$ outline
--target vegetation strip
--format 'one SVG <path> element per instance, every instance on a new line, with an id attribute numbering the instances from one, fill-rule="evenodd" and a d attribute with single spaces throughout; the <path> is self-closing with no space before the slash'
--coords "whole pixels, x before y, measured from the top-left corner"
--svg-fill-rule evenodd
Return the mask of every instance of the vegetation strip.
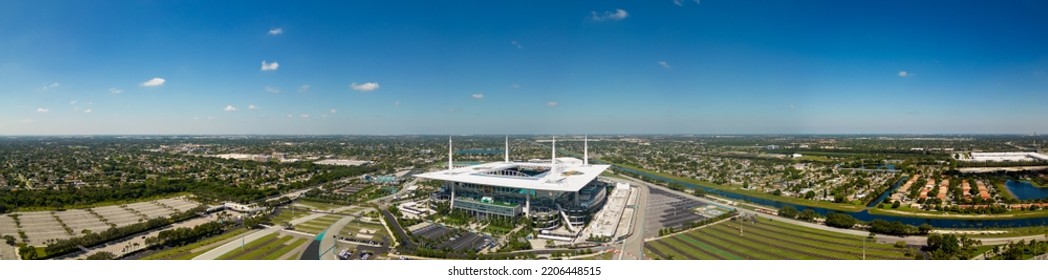
<path id="1" fill-rule="evenodd" d="M 817 248 L 823 250 L 840 254 L 845 254 L 861 258 L 862 256 L 861 252 L 850 251 L 839 248 L 833 248 L 822 242 L 816 240 L 806 239 L 804 243 L 793 241 L 796 239 L 784 239 L 766 234 L 769 233 L 759 228 L 751 228 L 751 230 L 746 232 L 748 233 L 774 241 L 775 242 L 768 242 L 772 245 L 791 244 L 802 247 L 807 246 Z M 876 254 L 868 245 L 867 250 L 867 257 L 874 256 L 889 259 L 900 259 L 896 257 L 886 255 Z M 727 224 L 727 229 L 721 228 L 720 231 L 729 231 L 738 229 Z M 853 244 L 840 245 L 845 248 L 855 248 Z"/>
<path id="2" fill-rule="evenodd" d="M 718 249 L 732 255 L 737 256 L 737 259 L 749 259 L 747 260 L 759 259 L 754 257 L 747 254 L 743 254 L 735 250 L 726 247 L 714 240 L 711 240 L 711 236 L 703 235 L 693 235 L 692 237 L 702 242 Z"/>
<path id="3" fill-rule="evenodd" d="M 806 234 L 819 236 L 824 238 L 808 239 L 810 240 L 817 241 L 821 243 L 828 243 L 843 246 L 853 246 L 862 245 L 860 241 L 862 237 L 856 236 L 856 238 L 860 238 L 860 240 L 852 239 L 848 239 L 842 236 L 833 236 L 828 234 L 808 232 L 804 232 Z M 771 224 L 764 224 L 758 223 L 756 226 L 757 229 L 764 230 L 774 234 L 779 234 L 802 239 L 806 237 L 792 233 L 787 230 L 781 230 L 771 229 L 773 228 L 784 229 Z M 871 250 L 891 252 L 897 252 L 896 250 L 892 250 L 893 247 L 886 247 L 891 245 L 889 245 L 872 242 L 867 244 L 867 249 Z M 827 239 L 824 237 L 829 237 L 838 240 L 850 241 L 853 243 L 844 243 Z"/>
<path id="4" fill-rule="evenodd" d="M 835 259 L 841 259 L 841 258 L 828 255 L 821 254 L 816 252 L 785 246 L 781 244 L 769 243 L 763 243 L 763 244 L 774 247 L 792 253 L 809 257 L 811 259 L 822 259 L 826 260 Z M 801 257 L 798 257 L 794 259 L 805 259 Z M 750 240 L 753 240 L 752 236 L 749 236 Z"/>
<path id="5" fill-rule="evenodd" d="M 270 233 L 256 240 L 244 245 L 243 249 L 238 250 L 236 249 L 223 255 L 218 257 L 217 259 L 233 259 L 253 250 L 261 247 L 267 244 L 276 240 L 277 233 Z"/>
<path id="6" fill-rule="evenodd" d="M 774 259 L 779 260 L 792 259 L 780 254 L 766 248 L 755 247 L 745 242 L 739 238 L 735 237 L 733 233 L 713 230 L 709 236 L 714 239 L 718 239 L 722 242 L 733 244 L 737 248 L 741 248 L 756 253 L 758 253 L 746 257 L 752 257 L 756 259 Z M 760 254 L 764 255 L 768 258 L 764 258 Z"/>

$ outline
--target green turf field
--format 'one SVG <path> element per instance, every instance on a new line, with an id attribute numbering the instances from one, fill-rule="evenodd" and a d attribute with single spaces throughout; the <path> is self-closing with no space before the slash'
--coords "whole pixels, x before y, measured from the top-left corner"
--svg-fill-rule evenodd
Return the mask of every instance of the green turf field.
<path id="1" fill-rule="evenodd" d="M 829 260 L 840 259 L 861 259 L 863 255 L 863 237 L 809 228 L 776 221 L 760 220 L 755 223 L 745 222 L 740 233 L 738 222 L 728 221 L 669 237 L 645 243 L 645 253 L 648 258 L 667 259 L 805 259 Z M 881 244 L 866 242 L 866 259 L 910 259 L 905 256 L 906 249 L 895 248 L 890 244 Z"/>

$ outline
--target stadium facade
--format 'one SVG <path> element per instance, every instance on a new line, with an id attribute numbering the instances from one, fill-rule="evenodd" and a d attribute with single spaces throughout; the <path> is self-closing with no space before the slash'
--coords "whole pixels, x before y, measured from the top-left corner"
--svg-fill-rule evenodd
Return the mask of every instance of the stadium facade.
<path id="1" fill-rule="evenodd" d="M 548 160 L 533 160 L 526 162 L 514 162 L 509 160 L 508 137 L 507 137 L 504 161 L 454 168 L 452 153 L 452 143 L 449 137 L 449 160 L 447 170 L 419 174 L 415 177 L 442 181 L 441 189 L 431 195 L 432 201 L 449 202 L 452 209 L 460 209 L 480 218 L 495 217 L 519 218 L 523 216 L 531 218 L 537 230 L 555 229 L 563 225 L 569 230 L 574 232 L 585 225 L 604 205 L 607 199 L 607 190 L 613 185 L 597 179 L 598 175 L 605 171 L 610 165 L 591 165 L 588 161 L 588 139 L 584 139 L 584 159 L 556 156 L 556 139 L 552 140 L 552 157 Z"/>

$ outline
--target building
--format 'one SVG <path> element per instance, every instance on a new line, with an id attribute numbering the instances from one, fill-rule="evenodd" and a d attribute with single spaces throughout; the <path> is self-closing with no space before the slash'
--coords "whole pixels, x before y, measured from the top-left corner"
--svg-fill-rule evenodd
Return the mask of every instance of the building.
<path id="1" fill-rule="evenodd" d="M 1033 152 L 986 152 L 988 153 L 971 152 L 968 161 L 983 162 L 1013 162 L 1036 161 L 1048 161 L 1048 156 Z"/>
<path id="2" fill-rule="evenodd" d="M 614 185 L 597 179 L 610 165 L 588 164 L 588 142 L 584 144 L 584 159 L 565 157 L 556 158 L 556 139 L 552 141 L 552 157 L 546 161 L 513 162 L 509 160 L 508 139 L 504 161 L 485 163 L 457 168 L 452 160 L 451 141 L 449 137 L 449 161 L 447 170 L 419 174 L 415 177 L 443 181 L 441 189 L 430 197 L 435 201 L 447 201 L 452 208 L 466 211 L 480 218 L 497 217 L 516 218 L 526 216 L 531 218 L 536 229 L 545 230 L 558 228 L 563 225 L 570 231 L 575 232 L 589 222 L 593 215 L 602 208 L 607 199 L 607 190 Z"/>

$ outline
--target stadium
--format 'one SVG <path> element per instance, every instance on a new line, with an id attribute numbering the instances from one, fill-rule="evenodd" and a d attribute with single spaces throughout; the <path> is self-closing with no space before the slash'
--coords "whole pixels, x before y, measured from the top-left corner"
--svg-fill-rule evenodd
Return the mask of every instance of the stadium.
<path id="1" fill-rule="evenodd" d="M 452 143 L 449 137 L 449 160 L 447 170 L 414 175 L 420 178 L 442 181 L 440 190 L 432 194 L 431 201 L 450 203 L 451 208 L 465 211 L 479 218 L 500 217 L 516 218 L 530 217 L 536 230 L 551 230 L 564 226 L 569 232 L 578 232 L 603 206 L 607 199 L 607 191 L 613 184 L 598 180 L 598 175 L 605 171 L 610 165 L 591 165 L 588 161 L 588 143 L 584 143 L 584 158 L 556 157 L 556 139 L 552 141 L 552 154 L 550 160 L 533 160 L 526 162 L 513 162 L 509 160 L 508 138 L 504 161 L 455 168 L 451 152 Z"/>

